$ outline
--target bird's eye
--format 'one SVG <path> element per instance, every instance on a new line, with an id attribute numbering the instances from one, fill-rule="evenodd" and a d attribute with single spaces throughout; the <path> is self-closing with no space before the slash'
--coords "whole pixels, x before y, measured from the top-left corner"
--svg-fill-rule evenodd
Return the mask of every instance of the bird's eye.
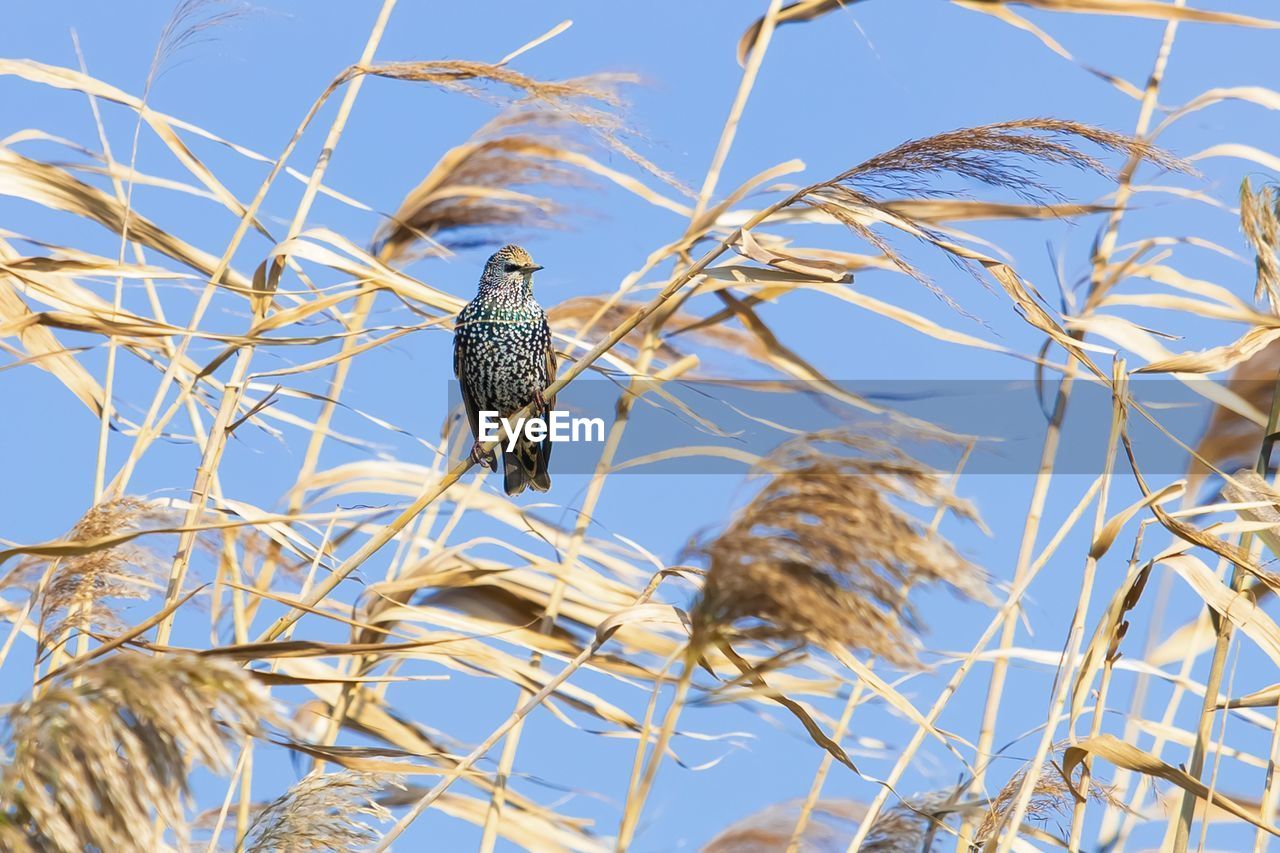
<path id="1" fill-rule="evenodd" d="M 509 262 L 505 264 L 505 270 L 508 272 L 513 272 L 518 270 L 518 265 Z"/>

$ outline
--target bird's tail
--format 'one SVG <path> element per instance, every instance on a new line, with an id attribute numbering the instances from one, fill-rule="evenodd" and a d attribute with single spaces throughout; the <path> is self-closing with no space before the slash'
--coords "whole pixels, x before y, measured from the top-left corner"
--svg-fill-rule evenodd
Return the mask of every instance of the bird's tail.
<path id="1" fill-rule="evenodd" d="M 542 444 L 528 441 L 519 441 L 513 451 L 504 451 L 504 488 L 507 496 L 516 496 L 523 492 L 528 485 L 536 491 L 547 492 L 551 484 L 547 462 L 547 455 Z"/>

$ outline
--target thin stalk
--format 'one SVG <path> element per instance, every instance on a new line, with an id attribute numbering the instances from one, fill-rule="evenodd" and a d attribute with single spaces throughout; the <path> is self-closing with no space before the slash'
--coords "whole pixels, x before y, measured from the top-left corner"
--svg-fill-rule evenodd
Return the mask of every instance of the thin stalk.
<path id="1" fill-rule="evenodd" d="M 604 483 L 629 420 L 638 380 L 646 374 L 656 349 L 658 325 L 656 321 L 647 333 L 627 392 L 619 398 L 616 416 L 577 518 L 567 554 L 562 563 L 539 626 L 540 633 L 547 634 L 555 624 L 565 591 L 564 573 L 575 561 L 603 489 Z M 689 222 L 689 231 L 695 227 L 714 192 L 719 177 L 732 146 L 736 131 L 774 30 L 782 0 L 770 0 L 759 35 L 748 58 L 736 95 Z M 500 760 L 493 793 L 486 814 L 479 851 L 489 853 L 494 849 L 507 781 L 512 771 L 523 727 L 520 723 L 507 737 Z M 541 666 L 541 656 L 536 652 L 530 657 L 530 665 L 536 669 Z M 522 689 L 518 702 L 523 700 L 525 693 Z M 585 327 L 581 337 L 585 338 L 587 331 Z M 594 326 L 595 317 L 588 326 Z"/>
<path id="2" fill-rule="evenodd" d="M 227 791 L 212 830 L 209 843 L 206 849 L 206 853 L 216 853 L 218 846 L 218 838 L 222 833 L 236 787 L 236 782 L 244 771 L 250 742 L 246 742 L 242 749 L 232 774 L 232 781 L 228 786 Z"/>
<path id="3" fill-rule="evenodd" d="M 1103 834 L 1103 843 L 1108 850 L 1122 853 L 1128 837 L 1138 823 L 1141 813 L 1139 807 L 1151 783 L 1150 777 L 1139 773 L 1133 796 L 1129 801 L 1129 808 L 1123 810 L 1124 820 L 1112 835 Z M 1186 691 L 1184 684 L 1189 677 L 1193 668 L 1195 655 L 1188 655 L 1182 662 L 1177 675 L 1177 683 L 1161 720 L 1161 734 L 1157 735 L 1150 751 L 1153 755 L 1160 756 L 1170 739 L 1162 732 L 1170 730 L 1174 723 L 1184 695 Z"/>
<path id="4" fill-rule="evenodd" d="M 819 799 L 834 758 L 830 751 L 824 751 L 787 845 L 785 853 L 798 853 L 802 840 L 813 810 Z M 866 684 L 859 678 L 852 689 L 830 739 L 839 745 L 847 733 L 849 724 L 854 710 L 860 702 Z"/>
<path id="5" fill-rule="evenodd" d="M 193 489 L 193 497 L 183 523 L 185 527 L 192 528 L 203 514 L 209 494 L 210 481 L 219 464 L 229 433 L 229 428 L 243 392 L 246 377 L 255 347 L 248 345 L 240 348 L 231 379 L 224 386 L 224 392 L 217 415 L 211 427 Z M 293 239 L 300 232 L 312 205 L 331 156 L 343 132 L 364 80 L 362 75 L 352 80 L 346 90 L 288 231 L 286 240 Z M 165 604 L 172 602 L 180 594 L 195 541 L 195 532 L 184 532 L 180 537 L 177 555 L 171 568 Z M 365 67 L 371 62 L 397 0 L 384 0 L 361 56 L 360 65 Z M 157 643 L 167 644 L 172 624 L 171 617 L 161 622 L 157 631 Z M 264 314 L 268 307 L 264 303 L 254 314 Z"/>
<path id="6" fill-rule="evenodd" d="M 1101 726 L 1112 676 L 1115 658 L 1108 654 L 1105 661 L 1090 726 L 1089 738 L 1095 738 L 1100 734 Z M 1073 808 L 1072 821 L 1068 838 L 1068 850 L 1079 850 L 1088 800 L 1087 795 L 1084 800 L 1077 800 Z M 1125 583 L 1131 583 L 1138 573 L 1138 563 L 1146 528 L 1145 524 L 1140 524 L 1131 553 L 1127 575 Z M 1083 792 L 1089 791 L 1091 782 L 1092 755 L 1087 755 L 1082 763 L 1081 777 L 1077 789 Z"/>
<path id="7" fill-rule="evenodd" d="M 692 642 L 686 647 L 680 679 L 677 682 L 674 695 L 665 715 L 656 742 L 650 754 L 639 784 L 633 794 L 626 802 L 615 850 L 622 853 L 629 849 L 647 798 L 669 745 L 689 691 L 699 655 L 699 646 Z"/>
<path id="8" fill-rule="evenodd" d="M 1141 656 L 1141 660 L 1149 660 L 1162 635 L 1163 616 L 1172 590 L 1172 573 L 1163 573 L 1158 583 L 1152 608 L 1152 616 Z M 1151 678 L 1145 674 L 1139 674 L 1135 681 L 1125 718 L 1124 739 L 1130 740 L 1138 734 L 1137 721 L 1144 718 L 1145 701 Z M 1100 844 L 1110 850 L 1113 840 L 1116 844 L 1116 853 L 1120 853 L 1124 841 L 1118 833 L 1122 811 L 1108 802 L 1099 830 Z M 1137 774 L 1118 769 L 1111 783 L 1117 799 L 1123 801 L 1128 789 L 1128 779 Z M 1183 689 L 1180 682 L 1175 688 L 1165 712 L 1171 707 L 1175 709 L 1180 705 Z M 1159 757 L 1164 743 L 1158 738 L 1151 752 Z M 1184 659 L 1182 677 L 1188 675 Z M 1140 784 L 1148 777 L 1139 776 Z"/>
<path id="9" fill-rule="evenodd" d="M 244 758 L 244 769 L 239 782 L 239 797 L 237 805 L 236 819 L 235 851 L 243 851 L 251 822 L 253 763 L 255 742 L 251 739 L 246 739 L 242 754 Z"/>
<path id="10" fill-rule="evenodd" d="M 758 212 L 744 225 L 736 229 L 685 271 L 673 277 L 652 300 L 639 308 L 598 343 L 543 392 L 548 397 L 554 396 L 674 296 L 736 242 L 744 231 L 756 226 L 773 214 L 799 200 L 807 192 L 805 188 Z M 393 539 L 427 507 L 461 479 L 473 464 L 468 456 L 440 479 L 427 485 L 417 499 L 394 519 L 371 536 L 368 541 L 329 575 L 303 603 L 312 608 L 327 596 L 345 579 L 385 545 Z M 259 640 L 274 640 L 286 628 L 301 618 L 305 610 L 296 608 L 283 615 L 264 631 Z M 530 416 L 532 409 L 531 405 L 513 415 L 514 419 Z M 491 450 L 499 443 L 495 440 L 486 444 L 484 450 Z"/>
<path id="11" fill-rule="evenodd" d="M 123 267 L 126 249 L 130 244 L 128 236 L 133 212 L 132 199 L 143 117 L 160 64 L 162 51 L 165 47 L 166 35 L 162 35 L 155 48 L 133 129 L 128 176 L 124 187 L 122 203 L 124 208 L 117 259 L 117 263 Z M 103 390 L 103 400 L 100 420 L 94 479 L 93 501 L 95 505 L 101 500 L 105 487 L 105 474 L 112 410 L 118 348 L 117 336 L 111 334 L 108 338 L 107 364 Z M 111 319 L 115 320 L 122 308 L 124 284 L 123 275 L 117 275 L 114 286 Z M 95 99 L 90 95 L 91 109 L 101 128 L 101 122 Z M 104 155 L 109 157 L 109 150 L 105 146 L 105 133 L 100 135 L 104 142 Z"/>
<path id="12" fill-rule="evenodd" d="M 1078 368 L 1077 360 L 1073 353 L 1069 353 L 1055 401 L 1054 411 L 1047 429 L 1038 472 L 1020 545 L 1014 583 L 1025 570 L 1025 564 L 1036 539 L 1055 465 L 1062 424 Z M 1091 260 L 1091 277 L 1084 313 L 1089 314 L 1106 291 L 1105 277 L 1118 241 L 1119 229 L 1132 195 L 1132 182 L 1142 158 L 1134 155 L 1126 164 L 1119 176 L 1114 204 L 1104 233 Z M 991 675 L 976 752 L 977 772 L 970 789 L 984 790 L 985 771 L 990 761 L 1007 669 L 1007 660 L 1003 657 L 997 659 Z M 1148 133 L 1158 102 L 1158 96 L 1176 31 L 1176 20 L 1171 20 L 1167 26 L 1141 102 L 1134 135 L 1140 139 Z M 1015 611 L 1002 628 L 1000 650 L 1008 651 L 1016 635 L 1017 616 Z M 967 817 L 962 823 L 957 850 L 967 850 L 974 827 L 973 818 Z M 1185 0 L 1174 0 L 1177 6 L 1185 5 Z"/>
<path id="13" fill-rule="evenodd" d="M 1208 785 L 1207 801 L 1211 802 L 1217 790 L 1217 783 L 1225 745 L 1227 724 L 1231 716 L 1229 712 L 1223 712 L 1221 719 L 1218 738 L 1215 744 L 1213 765 Z M 1235 694 L 1234 679 L 1238 669 L 1240 646 L 1236 645 L 1234 649 L 1233 662 L 1230 668 L 1231 675 L 1228 680 L 1226 692 L 1228 696 Z M 1210 820 L 1204 819 L 1201 823 L 1201 829 L 1197 849 L 1202 851 L 1206 849 L 1207 836 Z M 1207 802 L 1205 806 L 1206 812 L 1208 808 Z"/>
<path id="14" fill-rule="evenodd" d="M 108 135 L 105 130 L 96 96 L 90 92 L 85 92 L 94 122 L 105 162 L 112 173 L 111 181 L 117 200 L 124 208 L 118 263 L 123 266 L 126 247 L 132 247 L 135 258 L 140 265 L 145 264 L 145 256 L 140 245 L 128 239 L 128 234 L 132 209 L 131 203 L 142 119 L 140 111 L 135 123 L 131 149 L 129 180 L 127 186 L 117 177 L 111 167 L 115 164 Z M 113 404 L 118 346 L 116 336 L 110 335 L 108 342 L 108 353 L 94 477 L 93 505 L 100 503 L 103 497 L 109 435 Z M 146 82 L 142 99 L 143 107 L 148 102 L 163 40 L 158 44 Z M 122 307 L 123 295 L 123 276 L 116 276 L 111 317 L 115 319 Z M 73 29 L 72 40 L 81 72 L 89 74 L 77 34 Z M 89 635 L 82 630 L 77 637 L 76 656 L 82 656 L 88 649 Z M 155 305 L 154 282 L 147 277 L 145 283 Z M 86 612 L 92 607 L 92 601 L 85 603 Z M 163 338 L 164 345 L 170 345 L 169 338 Z"/>
<path id="15" fill-rule="evenodd" d="M 391 844 L 409 825 L 438 799 L 509 731 L 551 695 L 575 672 L 593 657 L 618 628 L 618 624 L 613 624 L 604 630 L 598 630 L 591 644 L 583 650 L 501 724 L 482 742 L 443 775 L 440 781 L 421 797 L 385 835 L 371 853 L 381 853 L 389 848 Z M 635 607 L 647 602 L 668 572 L 664 570 L 655 575 L 630 606 Z"/>
<path id="16" fill-rule="evenodd" d="M 1078 369 L 1078 363 L 1073 354 L 1069 353 L 1057 392 L 1053 412 L 1048 425 L 1020 544 L 1014 575 L 1014 588 L 1025 588 L 1023 581 L 1028 577 L 1030 560 L 1038 534 L 1054 472 L 1062 425 Z M 975 755 L 975 775 L 970 785 L 970 790 L 985 791 L 985 773 L 994 756 L 994 740 L 1008 666 L 1007 657 L 1001 655 L 993 663 Z M 1000 631 L 999 649 L 1003 652 L 1012 647 L 1018 625 L 1018 606 L 1008 606 Z M 973 818 L 967 817 L 962 823 L 956 850 L 969 850 L 974 830 Z M 1018 605 L 1011 593 L 1008 605 Z"/>
<path id="17" fill-rule="evenodd" d="M 1022 579 L 1014 584 L 1006 601 L 944 687 L 925 718 L 927 725 L 918 725 L 887 778 L 881 784 L 881 788 L 866 811 L 847 850 L 852 853 L 860 848 L 879 814 L 925 739 L 971 669 L 973 664 L 1011 613 L 1015 612 L 1021 597 L 1046 564 L 1053 551 L 1075 524 L 1101 485 L 1101 478 L 1097 478 L 1037 560 L 1032 563 Z"/>
<path id="18" fill-rule="evenodd" d="M 1006 853 L 1013 845 L 1041 775 L 1041 770 L 1056 739 L 1057 729 L 1080 655 L 1080 648 L 1096 575 L 1098 558 L 1091 549 L 1085 561 L 1080 593 L 1056 675 L 1056 685 L 1048 716 L 1034 757 L 1023 777 L 1015 803 L 1006 825 L 1006 833 L 998 848 L 998 853 Z M 1126 420 L 1126 368 L 1123 359 L 1117 359 L 1113 369 L 1115 396 L 1109 437 L 1102 475 L 1103 481 L 1095 507 L 1095 517 L 1090 542 L 1096 541 L 1106 525 L 1109 493 L 1120 436 Z M 1100 717 L 1100 710 L 1095 706 L 1095 719 Z M 1074 740 L 1074 730 L 1068 734 Z"/>
<path id="19" fill-rule="evenodd" d="M 773 34 L 782 0 L 770 0 L 758 33 L 746 62 L 737 93 L 697 199 L 690 222 L 696 222 L 700 219 L 714 193 L 715 189 L 733 143 L 745 106 L 753 88 L 766 51 Z"/>
<path id="20" fill-rule="evenodd" d="M 654 720 L 663 688 L 667 681 L 669 671 L 683 651 L 677 649 L 665 662 L 654 678 L 654 683 L 638 735 L 626 792 L 626 800 L 630 801 L 638 789 L 650 740 L 652 736 Z"/>
<path id="21" fill-rule="evenodd" d="M 1231 621 L 1211 609 L 1210 616 L 1216 636 L 1202 707 L 1196 729 L 1196 737 L 1186 772 L 1195 778 L 1200 778 L 1204 768 L 1206 745 L 1210 740 L 1224 668 L 1233 633 Z M 1280 420 L 1280 377 L 1277 378 L 1273 391 L 1273 399 L 1256 466 L 1258 473 L 1265 477 L 1269 467 L 1273 438 Z M 1184 791 L 1172 847 L 1173 853 L 1185 853 L 1198 799 Z M 1248 575 L 1233 564 L 1230 571 L 1232 592 L 1240 593 L 1245 585 Z M 1251 533 L 1242 537 L 1242 547 L 1249 548 L 1252 544 Z"/>
<path id="22" fill-rule="evenodd" d="M 1277 764 L 1280 763 L 1280 712 L 1272 726 L 1272 737 L 1269 754 L 1269 759 L 1261 802 L 1261 815 L 1263 823 L 1272 824 L 1280 801 L 1280 793 L 1275 784 Z M 1255 853 L 1264 853 L 1270 845 L 1270 835 L 1260 828 L 1256 834 L 1254 849 Z"/>

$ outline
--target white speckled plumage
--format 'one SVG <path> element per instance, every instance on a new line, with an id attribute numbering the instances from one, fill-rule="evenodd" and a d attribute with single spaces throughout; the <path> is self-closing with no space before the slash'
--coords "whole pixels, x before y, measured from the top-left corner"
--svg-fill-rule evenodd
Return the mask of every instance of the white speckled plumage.
<path id="1" fill-rule="evenodd" d="M 478 412 L 495 411 L 506 417 L 535 401 L 555 377 L 556 361 L 545 313 L 532 294 L 532 275 L 539 268 L 524 249 L 509 244 L 490 257 L 482 274 L 477 295 L 457 317 L 454 345 L 454 371 L 459 381 L 473 437 L 478 436 Z M 541 492 L 551 486 L 547 468 L 552 443 L 548 440 L 536 443 L 522 442 L 510 453 L 504 452 L 505 489 L 509 495 L 519 494 L 528 485 Z M 543 415 L 554 405 L 554 400 L 547 400 Z M 496 467 L 492 454 L 488 458 L 489 467 Z"/>

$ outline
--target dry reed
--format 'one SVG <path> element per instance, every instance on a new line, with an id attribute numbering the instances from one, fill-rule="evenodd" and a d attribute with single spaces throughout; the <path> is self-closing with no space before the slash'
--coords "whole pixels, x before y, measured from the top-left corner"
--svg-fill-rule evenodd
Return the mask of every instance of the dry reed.
<path id="1" fill-rule="evenodd" d="M 71 68 L 0 58 L 0 75 L 88 97 L 102 152 L 29 128 L 0 140 L 0 191 L 106 229 L 120 245 L 113 259 L 45 233 L 0 233 L 0 344 L 14 368 L 43 369 L 94 416 L 98 441 L 92 507 L 64 537 L 35 546 L 3 542 L 0 663 L 9 677 L 22 642 L 35 649 L 34 693 L 7 711 L 0 777 L 0 849 L 155 851 L 192 844 L 195 768 L 231 774 L 218 824 L 243 850 L 385 848 L 429 808 L 476 825 L 485 851 L 501 836 L 538 850 L 602 850 L 610 842 L 566 801 L 545 804 L 522 789 L 541 780 L 518 767 L 522 723 L 536 712 L 597 734 L 639 737 L 617 848 L 631 845 L 689 695 L 788 711 L 825 755 L 806 805 L 783 804 L 721 832 L 707 851 L 857 848 L 885 853 L 959 845 L 999 851 L 1072 820 L 1061 841 L 1077 847 L 1092 826 L 1057 763 L 1017 774 L 987 801 L 986 780 L 1010 661 L 1061 651 L 1017 646 L 1017 620 L 1039 570 L 1074 558 L 1063 543 L 1097 497 L 1089 566 L 1132 534 L 1130 573 L 1092 637 L 1084 636 L 1087 593 L 1077 603 L 1085 662 L 1071 686 L 1071 724 L 1095 695 L 1091 735 L 1067 751 L 1093 801 L 1105 805 L 1097 845 L 1122 845 L 1149 820 L 1152 781 L 1174 784 L 1185 800 L 1167 846 L 1182 853 L 1204 805 L 1256 827 L 1258 851 L 1276 831 L 1280 729 L 1273 724 L 1269 757 L 1211 742 L 1213 714 L 1276 704 L 1266 670 L 1244 696 L 1218 696 L 1230 642 L 1249 643 L 1280 663 L 1280 629 L 1244 575 L 1275 583 L 1250 541 L 1275 551 L 1276 493 L 1256 475 L 1226 477 L 1225 504 L 1197 505 L 1197 484 L 1255 458 L 1275 438 L 1257 423 L 1277 399 L 1280 209 L 1273 184 L 1240 187 L 1242 239 L 1254 256 L 1253 305 L 1233 294 L 1239 271 L 1227 266 L 1204 281 L 1178 272 L 1183 247 L 1233 252 L 1194 233 L 1117 238 L 1134 192 L 1160 190 L 1184 202 L 1217 202 L 1211 191 L 1161 183 L 1191 168 L 1158 147 L 1184 117 L 1229 100 L 1276 109 L 1276 93 L 1253 85 L 1209 89 L 1153 125 L 1178 21 L 1270 28 L 1273 22 L 1178 4 L 1048 0 L 954 4 L 1017 28 L 1072 62 L 1068 50 L 1015 9 L 1127 15 L 1167 22 L 1146 89 L 1095 68 L 1086 69 L 1138 103 L 1134 137 L 1053 117 L 994 123 L 909 140 L 818 183 L 786 186 L 799 161 L 770 166 L 735 188 L 722 184 L 775 28 L 847 13 L 851 2 L 774 0 L 738 42 L 743 75 L 698 193 L 646 158 L 620 92 L 635 75 L 606 73 L 545 81 L 515 67 L 566 29 L 567 21 L 493 62 L 465 59 L 386 62 L 376 56 L 397 3 L 383 0 L 360 59 L 333 77 L 280 151 L 262 154 L 156 109 L 148 98 L 161 69 L 235 13 L 207 0 L 183 0 L 162 36 L 141 98 Z M 980 524 L 953 481 L 904 454 L 901 435 L 830 431 L 791 440 L 753 465 L 757 491 L 721 529 L 690 548 L 707 572 L 667 566 L 636 542 L 592 534 L 627 422 L 627 397 L 593 479 L 568 526 L 500 498 L 430 443 L 425 466 L 399 459 L 380 433 L 414 433 L 341 400 L 352 366 L 416 329 L 448 325 L 460 301 L 407 271 L 524 230 L 576 225 L 561 190 L 590 182 L 679 217 L 680 225 L 614 289 L 558 301 L 547 313 L 573 360 L 555 391 L 607 356 L 639 393 L 685 374 L 800 378 L 832 405 L 851 402 L 773 321 L 801 291 L 950 344 L 1009 354 L 1063 374 L 1007 602 L 974 648 L 938 664 L 955 667 L 937 697 L 919 664 L 927 649 L 915 589 L 944 585 L 965 599 L 990 602 L 989 578 L 936 530 L 942 510 Z M 1247 532 L 1239 549 L 1161 507 L 1171 483 L 1118 514 L 1095 482 L 1046 543 L 1040 535 L 1073 382 L 1085 374 L 1121 394 L 1126 376 L 1097 367 L 1114 347 L 1146 371 L 1220 373 L 1254 412 L 1214 389 L 1214 415 L 1196 448 L 1185 518 L 1228 510 Z M 316 226 L 315 200 L 374 210 L 326 183 L 363 80 L 373 76 L 500 105 L 496 118 L 444 154 L 367 241 Z M 923 272 L 902 234 L 995 281 L 1046 349 L 1023 353 L 873 296 L 852 275 L 906 273 L 958 308 L 954 287 Z M 1039 291 L 979 235 L 956 230 L 961 222 L 1071 218 L 1103 211 L 1108 219 L 1091 253 L 1083 301 L 1066 281 L 1059 301 Z M 520 699 L 471 749 L 434 729 L 433 708 L 400 705 L 400 682 L 443 674 L 488 679 L 509 683 Z M 819 799 L 827 766 L 858 770 L 841 742 L 857 702 L 885 703 L 858 724 L 910 727 L 870 805 Z M 223 464 L 251 430 L 286 442 L 304 434 L 306 450 L 280 512 L 253 505 Z M 157 463 L 160 438 L 194 443 L 201 461 L 182 520 L 145 499 L 123 497 L 139 466 Z M 275 747 L 253 741 L 281 722 L 272 690 L 316 723 L 282 740 L 313 765 L 309 774 L 263 808 L 252 807 Z M 976 775 L 964 790 L 889 803 L 930 738 Z M 231 239 L 175 236 L 164 216 L 139 209 L 155 190 L 211 202 L 235 226 Z M 995 671 L 974 744 L 938 722 L 969 673 L 993 654 Z M 116 162 L 98 103 L 121 109 L 175 159 L 178 177 L 138 167 L 153 139 Z M 1133 306 L 1193 319 L 1214 343 L 1239 339 L 1202 353 L 1168 353 L 1174 335 L 1133 320 Z M 1185 579 L 1202 614 L 1161 640 L 1160 613 L 1173 577 Z M 1057 172 L 1091 173 L 1119 183 L 1113 196 L 1058 205 Z M 1205 756 L 1261 772 L 1261 796 L 1223 797 Z M 288 163 L 324 105 L 342 93 L 314 166 L 300 173 Z M 1106 733 L 1121 684 L 1120 640 L 1141 672 L 1121 738 Z M 244 203 L 205 148 L 270 171 Z M 264 208 L 278 176 L 306 185 L 281 234 Z M 150 402 L 118 399 L 136 367 L 163 373 Z M 1174 681 L 1169 708 L 1146 720 L 1146 678 Z M 1207 693 L 1195 732 L 1179 726 L 1178 702 L 1199 686 Z M 434 786 L 386 795 L 399 770 L 439 774 Z M 699 584 L 687 615 L 662 583 L 677 576 Z M 368 454 L 327 468 L 326 441 L 342 441 Z M 867 256 L 830 244 L 833 222 L 872 247 Z M 1237 145 L 1195 157 L 1240 156 L 1272 168 L 1268 152 Z M 1170 537 L 1146 563 L 1140 561 L 1147 522 Z M 598 678 L 652 691 L 643 711 Z M 193 308 L 160 283 L 203 283 Z M 1093 758 L 1117 766 L 1115 789 L 1094 782 Z M 827 702 L 848 696 L 843 722 L 828 735 Z M 661 715 L 665 661 L 675 661 L 675 694 Z M 139 622 L 122 608 L 168 588 Z M 36 155 L 34 144 L 65 148 L 89 164 Z M 1147 650 L 1124 634 L 1152 612 Z M 108 353 L 105 375 L 83 353 L 101 340 Z M 1166 592 L 1138 597 L 1148 575 L 1161 571 Z M 169 559 L 154 528 L 179 536 L 178 555 Z M 1161 754 L 1191 743 L 1189 771 Z M 373 310 L 382 289 L 398 297 L 394 315 Z M 252 235 L 270 239 L 242 272 Z M 112 479 L 106 467 L 125 443 L 129 453 Z M 248 316 L 234 333 L 211 318 Z M 217 346 L 202 364 L 194 341 Z M 377 573 L 370 558 L 394 541 Z M 1132 744 L 1155 731 L 1149 754 Z M 1133 416 L 1161 417 L 1131 400 Z M 479 798 L 448 791 L 462 780 Z M 322 394 L 309 381 L 331 370 Z"/>

